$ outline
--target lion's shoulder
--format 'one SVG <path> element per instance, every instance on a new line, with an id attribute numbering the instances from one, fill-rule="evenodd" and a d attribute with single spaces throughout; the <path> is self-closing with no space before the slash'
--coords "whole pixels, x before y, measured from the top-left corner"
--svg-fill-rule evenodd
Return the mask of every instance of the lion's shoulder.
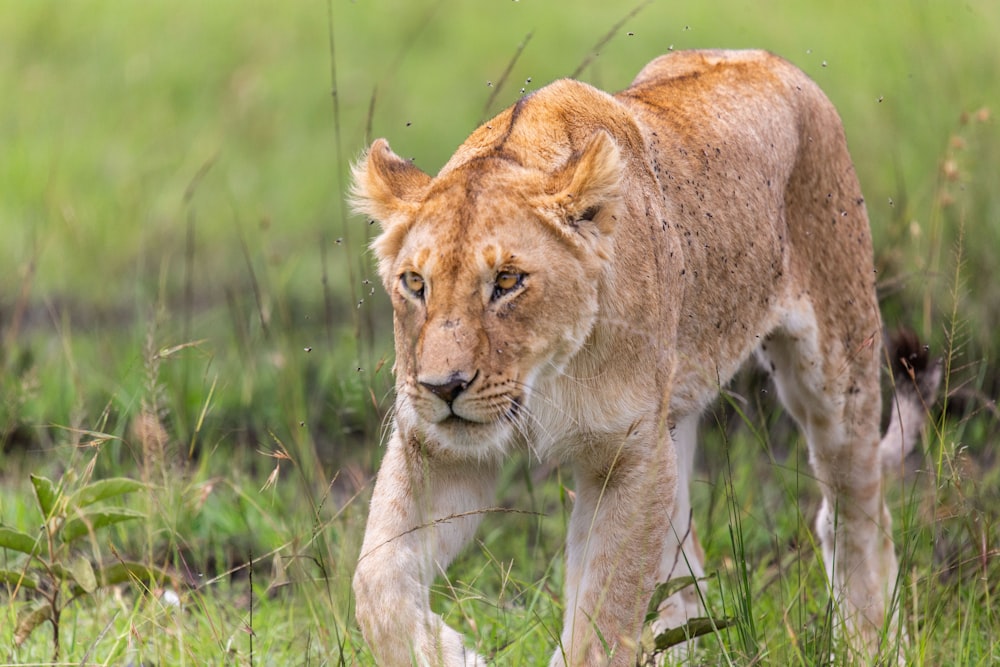
<path id="1" fill-rule="evenodd" d="M 835 108 L 816 83 L 800 69 L 784 59 L 763 50 L 696 50 L 673 52 L 653 60 L 635 78 L 630 86 L 615 96 L 637 119 L 651 137 L 651 149 L 660 144 L 661 157 L 675 159 L 677 153 L 685 154 L 702 150 L 706 145 L 730 147 L 729 159 L 739 162 L 756 161 L 761 168 L 767 160 L 778 173 L 786 170 L 795 162 L 798 148 L 808 136 L 821 135 L 836 138 L 842 136 L 841 122 Z"/>
<path id="2" fill-rule="evenodd" d="M 705 112 L 717 107 L 744 108 L 750 114 L 780 112 L 782 107 L 796 114 L 821 108 L 832 111 L 832 105 L 817 85 L 800 69 L 786 60 L 765 50 L 693 50 L 672 52 L 654 59 L 638 73 L 628 88 L 618 93 L 616 97 L 627 104 L 636 104 L 689 114 L 703 120 L 713 118 Z"/>
<path id="3" fill-rule="evenodd" d="M 627 152 L 641 153 L 644 145 L 643 135 L 630 109 L 612 95 L 586 83 L 571 79 L 559 79 L 523 97 L 515 103 L 478 127 L 458 149 L 439 174 L 439 178 L 475 162 L 481 162 L 484 169 L 496 168 L 497 161 L 482 161 L 487 157 L 502 156 L 540 173 L 551 172 L 583 149 L 596 131 L 604 130 Z"/>
<path id="4" fill-rule="evenodd" d="M 716 78 L 737 73 L 742 80 L 770 80 L 776 76 L 785 76 L 797 70 L 783 59 L 765 50 L 692 50 L 672 52 L 658 57 L 649 63 L 636 75 L 630 87 L 633 89 L 651 85 L 667 85 L 681 81 L 697 79 L 701 77 Z"/>

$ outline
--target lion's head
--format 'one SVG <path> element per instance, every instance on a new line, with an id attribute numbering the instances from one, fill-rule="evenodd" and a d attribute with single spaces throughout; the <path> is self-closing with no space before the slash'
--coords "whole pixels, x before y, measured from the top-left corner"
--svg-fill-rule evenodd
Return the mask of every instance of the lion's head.
<path id="1" fill-rule="evenodd" d="M 565 128 L 529 121 L 523 101 L 477 130 L 434 179 L 392 152 L 385 140 L 376 140 L 355 170 L 353 201 L 356 210 L 380 221 L 383 230 L 373 243 L 380 275 L 393 303 L 396 341 L 397 418 L 414 426 L 433 444 L 483 455 L 499 453 L 516 430 L 535 383 L 547 374 L 558 373 L 584 344 L 597 316 L 599 283 L 613 250 L 611 235 L 621 207 L 622 156 L 617 139 L 601 129 L 575 141 Z M 532 136 L 546 131 L 546 153 L 532 147 Z M 552 119 L 540 103 L 541 120 Z"/>

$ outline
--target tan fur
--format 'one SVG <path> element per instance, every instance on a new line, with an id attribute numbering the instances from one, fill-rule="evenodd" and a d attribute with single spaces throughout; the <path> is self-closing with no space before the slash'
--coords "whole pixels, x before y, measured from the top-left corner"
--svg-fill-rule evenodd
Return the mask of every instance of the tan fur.
<path id="1" fill-rule="evenodd" d="M 808 436 L 811 461 L 825 497 L 817 528 L 849 645 L 870 657 L 887 616 L 897 568 L 882 491 L 879 427 L 880 325 L 867 215 L 838 116 L 818 87 L 795 67 L 764 52 L 705 52 L 672 53 L 648 64 L 629 89 L 613 96 L 576 81 L 560 80 L 523 99 L 476 130 L 434 178 L 428 176 L 377 140 L 355 170 L 354 208 L 380 220 L 383 231 L 374 243 L 379 270 L 394 307 L 397 391 L 394 428 L 372 498 L 369 522 L 354 581 L 358 620 L 379 664 L 484 665 L 429 608 L 429 586 L 472 535 L 483 510 L 491 507 L 497 466 L 518 446 L 573 467 L 577 494 L 568 534 L 564 629 L 552 665 L 633 664 L 644 608 L 657 581 L 701 571 L 703 556 L 689 521 L 688 489 L 698 414 L 754 352 L 773 373 L 780 397 Z M 663 604 L 658 629 L 702 613 L 690 589 Z M 898 430 L 919 428 L 920 414 L 914 415 Z"/>

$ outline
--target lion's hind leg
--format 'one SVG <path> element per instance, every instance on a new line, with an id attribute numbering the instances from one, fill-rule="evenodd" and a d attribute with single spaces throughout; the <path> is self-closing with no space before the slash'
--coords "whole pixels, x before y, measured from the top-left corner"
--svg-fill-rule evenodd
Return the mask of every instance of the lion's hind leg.
<path id="1" fill-rule="evenodd" d="M 881 406 L 879 379 L 881 340 L 877 312 L 867 313 L 860 307 L 840 318 L 819 319 L 814 311 L 812 303 L 803 298 L 789 307 L 781 324 L 763 343 L 758 354 L 772 373 L 781 400 L 803 430 L 808 441 L 810 462 L 824 497 L 816 522 L 827 573 L 837 604 L 838 633 L 853 649 L 873 658 L 886 620 L 886 600 L 896 583 L 897 563 L 891 536 L 891 520 L 883 500 L 879 426 Z"/>

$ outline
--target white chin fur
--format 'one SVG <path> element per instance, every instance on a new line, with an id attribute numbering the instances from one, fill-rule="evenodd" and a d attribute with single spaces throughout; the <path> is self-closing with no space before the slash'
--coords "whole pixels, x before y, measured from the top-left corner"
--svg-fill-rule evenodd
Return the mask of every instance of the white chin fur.
<path id="1" fill-rule="evenodd" d="M 445 406 L 441 415 L 428 415 L 432 417 L 438 417 L 436 421 L 426 419 L 417 411 L 409 400 L 404 399 L 397 402 L 396 411 L 396 420 L 399 425 L 407 424 L 414 428 L 426 442 L 431 443 L 440 451 L 446 452 L 456 457 L 469 460 L 500 462 L 509 455 L 515 435 L 515 430 L 512 424 L 502 421 L 479 423 L 468 421 L 454 421 L 445 419 L 450 413 Z"/>
<path id="2" fill-rule="evenodd" d="M 508 424 L 496 422 L 483 424 L 471 422 L 444 421 L 440 423 L 422 425 L 421 430 L 425 432 L 429 440 L 436 443 L 444 450 L 456 456 L 484 461 L 499 461 L 507 457 L 513 437 L 513 428 Z"/>

